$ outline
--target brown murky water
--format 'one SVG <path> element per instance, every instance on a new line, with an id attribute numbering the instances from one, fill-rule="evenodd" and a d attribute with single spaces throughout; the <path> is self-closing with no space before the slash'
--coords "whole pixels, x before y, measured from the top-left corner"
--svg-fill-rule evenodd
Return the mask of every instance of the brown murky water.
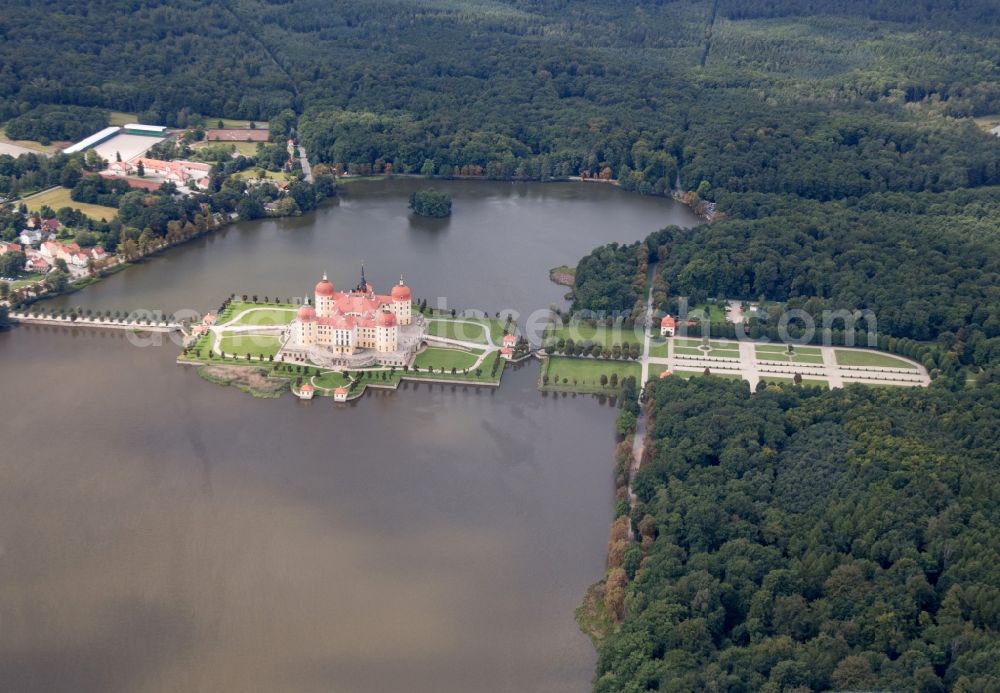
<path id="1" fill-rule="evenodd" d="M 0 335 L 0 691 L 114 691 L 577 692 L 589 687 L 594 652 L 572 617 L 586 586 L 601 575 L 612 506 L 613 408 L 591 397 L 545 397 L 535 390 L 537 365 L 507 372 L 500 391 L 424 384 L 368 397 L 340 409 L 329 401 L 257 400 L 232 389 L 211 385 L 175 363 L 175 346 L 135 348 L 120 333 L 24 326 Z M 362 190 L 313 218 L 240 226 L 137 267 L 68 299 L 73 305 L 124 310 L 144 305 L 209 308 L 236 279 L 249 290 L 294 292 L 315 271 L 352 272 L 362 258 L 378 287 L 402 266 L 418 295 L 461 295 L 464 304 L 492 309 L 546 305 L 563 291 L 547 283 L 547 267 L 571 261 L 605 239 L 635 240 L 684 212 L 663 201 L 637 198 L 595 186 L 451 186 L 457 212 L 446 229 L 409 229 L 405 209 L 408 182 Z"/>

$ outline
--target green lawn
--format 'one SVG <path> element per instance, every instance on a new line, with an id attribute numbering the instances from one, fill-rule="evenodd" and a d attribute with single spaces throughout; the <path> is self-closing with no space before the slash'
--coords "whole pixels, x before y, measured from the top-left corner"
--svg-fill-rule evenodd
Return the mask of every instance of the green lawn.
<path id="1" fill-rule="evenodd" d="M 724 307 L 716 304 L 709 304 L 705 303 L 692 307 L 688 307 L 688 318 L 693 319 L 700 319 L 706 307 L 709 310 L 710 322 L 717 322 L 715 323 L 725 322 L 726 316 Z"/>
<path id="2" fill-rule="evenodd" d="M 619 381 L 626 377 L 632 376 L 638 380 L 641 375 L 641 367 L 638 363 L 586 358 L 574 358 L 554 356 L 547 358 L 542 370 L 543 388 L 584 392 L 614 392 L 610 385 L 602 388 L 599 377 L 603 374 L 610 378 L 613 373 L 617 373 Z M 548 382 L 544 383 L 547 375 Z"/>
<path id="3" fill-rule="evenodd" d="M 669 343 L 665 338 L 653 337 L 650 343 L 650 351 L 649 355 L 653 357 L 668 357 L 668 351 Z"/>
<path id="4" fill-rule="evenodd" d="M 40 282 L 44 279 L 45 275 L 41 274 L 28 274 L 12 282 L 9 282 L 11 290 L 16 290 L 26 286 Z"/>
<path id="5" fill-rule="evenodd" d="M 480 355 L 465 350 L 436 347 L 430 347 L 417 355 L 414 365 L 423 371 L 432 366 L 438 372 L 443 366 L 448 374 L 453 367 L 460 371 L 466 368 L 471 368 Z"/>
<path id="6" fill-rule="evenodd" d="M 246 311 L 250 311 L 233 324 L 238 325 L 253 325 L 257 326 L 282 325 L 289 323 L 294 319 L 297 308 L 289 304 L 262 304 L 246 303 L 234 301 L 227 308 L 217 319 L 217 324 L 224 324 Z"/>
<path id="7" fill-rule="evenodd" d="M 554 339 L 572 339 L 575 343 L 586 342 L 598 343 L 603 347 L 611 348 L 616 344 L 639 344 L 641 349 L 644 338 L 641 326 L 630 329 L 622 327 L 620 324 L 610 328 L 603 325 L 593 326 L 580 322 L 572 322 L 568 325 L 559 325 L 548 328 L 545 333 L 545 340 Z"/>
<path id="8" fill-rule="evenodd" d="M 138 123 L 138 118 L 136 114 L 117 111 L 111 111 L 109 118 L 109 126 L 123 126 L 129 123 Z"/>
<path id="9" fill-rule="evenodd" d="M 224 334 L 220 344 L 220 349 L 227 354 L 232 354 L 243 356 L 249 353 L 254 356 L 261 356 L 268 357 L 276 354 L 280 348 L 281 343 L 278 337 L 270 335 L 249 334 L 243 333 L 241 334 Z"/>
<path id="10" fill-rule="evenodd" d="M 440 318 L 434 318 L 427 321 L 427 334 L 447 338 L 486 344 L 487 340 L 487 326 L 481 321 L 472 320 L 464 321 L 460 319 L 455 320 Z"/>
<path id="11" fill-rule="evenodd" d="M 835 354 L 838 365 L 851 366 L 891 367 L 917 370 L 916 366 L 889 355 L 883 353 L 872 351 L 856 351 L 836 349 Z"/>
<path id="12" fill-rule="evenodd" d="M 256 143 L 239 142 L 235 142 L 237 151 L 245 155 L 251 156 L 256 154 Z M 281 182 L 289 181 L 289 176 L 283 171 L 274 172 L 264 170 L 264 177 L 270 180 Z M 246 179 L 259 177 L 260 172 L 258 168 L 254 167 L 242 171 L 236 174 L 239 178 Z"/>
<path id="13" fill-rule="evenodd" d="M 425 317 L 429 324 L 428 331 L 432 331 L 430 325 L 431 321 L 437 321 L 448 322 L 454 320 L 474 323 L 480 325 L 489 330 L 492 341 L 495 345 L 500 346 L 508 325 L 505 320 L 490 318 L 466 317 L 459 315 L 453 318 L 448 314 L 428 311 L 425 315 Z M 447 327 L 438 327 L 433 329 L 442 329 L 446 330 L 453 329 L 452 325 Z M 469 330 L 471 336 L 473 328 L 466 324 L 465 329 Z M 450 336 L 445 334 L 437 334 L 440 336 Z M 470 341 L 478 341 L 471 338 Z M 510 327 L 514 327 L 512 322 Z"/>
<path id="14" fill-rule="evenodd" d="M 821 349 L 814 347 L 794 347 L 793 352 L 789 353 L 787 345 L 759 345 L 755 347 L 756 355 L 759 360 L 780 361 L 793 363 L 814 364 L 823 364 L 823 359 Z"/>
<path id="15" fill-rule="evenodd" d="M 118 210 L 116 208 L 73 201 L 70 196 L 70 189 L 59 187 L 29 196 L 24 199 L 30 211 L 37 212 L 44 204 L 55 210 L 65 207 L 77 208 L 87 216 L 95 220 L 103 219 L 109 221 L 115 218 Z"/>

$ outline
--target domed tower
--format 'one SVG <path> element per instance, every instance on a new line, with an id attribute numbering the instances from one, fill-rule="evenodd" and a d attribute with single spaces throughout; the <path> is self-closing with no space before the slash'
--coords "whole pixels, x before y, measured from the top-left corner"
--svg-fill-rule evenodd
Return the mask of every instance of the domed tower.
<path id="1" fill-rule="evenodd" d="M 385 353 L 397 350 L 397 322 L 394 313 L 382 310 L 378 312 L 376 316 L 375 341 L 376 351 Z"/>
<path id="2" fill-rule="evenodd" d="M 334 295 L 335 291 L 334 285 L 328 279 L 326 273 L 324 273 L 321 281 L 317 283 L 314 290 L 315 294 L 315 311 L 317 316 L 322 317 L 329 317 L 334 313 L 335 307 Z"/>
<path id="3" fill-rule="evenodd" d="M 398 324 L 403 325 L 407 325 L 411 324 L 412 298 L 411 290 L 405 284 L 401 273 L 399 283 L 392 288 L 390 294 L 393 300 L 392 307 L 393 313 L 396 317 Z"/>
<path id="4" fill-rule="evenodd" d="M 317 315 L 312 306 L 306 305 L 302 305 L 297 312 L 295 320 L 292 327 L 292 341 L 295 346 L 306 348 L 315 345 L 316 341 Z"/>

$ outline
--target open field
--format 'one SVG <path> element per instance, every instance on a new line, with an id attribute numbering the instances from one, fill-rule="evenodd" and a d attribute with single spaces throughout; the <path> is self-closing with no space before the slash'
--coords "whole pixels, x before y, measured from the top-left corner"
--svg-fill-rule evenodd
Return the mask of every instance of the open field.
<path id="1" fill-rule="evenodd" d="M 638 380 L 642 374 L 639 363 L 587 358 L 576 358 L 553 356 L 546 359 L 542 372 L 543 389 L 567 390 L 580 392 L 611 393 L 616 390 L 610 386 L 600 386 L 600 375 L 606 375 L 610 380 L 611 374 L 617 374 L 619 382 L 626 377 L 634 377 Z"/>
<path id="2" fill-rule="evenodd" d="M 120 127 L 130 123 L 138 123 L 138 117 L 136 114 L 117 111 L 110 111 L 108 124 L 111 126 L 118 126 Z"/>
<path id="3" fill-rule="evenodd" d="M 883 353 L 871 351 L 856 351 L 836 349 L 835 354 L 838 365 L 853 366 L 888 367 L 916 370 L 916 366 L 907 362 Z"/>
<path id="4" fill-rule="evenodd" d="M 650 343 L 650 351 L 649 356 L 654 357 L 660 357 L 664 358 L 668 357 L 668 352 L 669 344 L 667 338 L 653 337 Z"/>
<path id="5" fill-rule="evenodd" d="M 228 354 L 237 354 L 241 356 L 248 354 L 255 356 L 274 356 L 280 348 L 280 341 L 278 337 L 271 335 L 240 333 L 238 334 L 224 334 L 219 346 L 222 351 Z"/>
<path id="6" fill-rule="evenodd" d="M 123 161 L 129 161 L 142 155 L 155 144 L 161 142 L 164 138 L 148 136 L 127 134 L 118 134 L 110 139 L 91 148 L 103 159 L 109 162 L 116 161 L 119 153 Z"/>
<path id="7" fill-rule="evenodd" d="M 9 283 L 12 290 L 16 290 L 29 285 L 37 283 L 43 280 L 45 275 L 41 274 L 28 274 Z"/>
<path id="8" fill-rule="evenodd" d="M 28 153 L 45 154 L 54 154 L 71 143 L 66 142 L 56 142 L 44 145 L 37 141 L 29 140 L 14 140 L 7 137 L 4 131 L 0 127 L 0 154 L 8 154 L 15 156 Z M 7 150 L 3 145 L 7 145 Z"/>
<path id="9" fill-rule="evenodd" d="M 65 207 L 77 208 L 90 218 L 97 220 L 103 219 L 109 221 L 117 216 L 117 209 L 110 207 L 73 201 L 70 196 L 70 189 L 58 187 L 23 198 L 30 211 L 38 211 L 44 204 L 55 210 Z"/>
<path id="10" fill-rule="evenodd" d="M 572 322 L 567 325 L 559 325 L 548 328 L 545 333 L 545 341 L 552 339 L 572 339 L 575 343 L 588 342 L 598 343 L 603 347 L 611 348 L 616 344 L 621 345 L 625 343 L 643 345 L 643 334 L 641 326 L 630 329 L 618 325 L 610 328 L 603 325 L 593 326 L 584 323 Z"/>

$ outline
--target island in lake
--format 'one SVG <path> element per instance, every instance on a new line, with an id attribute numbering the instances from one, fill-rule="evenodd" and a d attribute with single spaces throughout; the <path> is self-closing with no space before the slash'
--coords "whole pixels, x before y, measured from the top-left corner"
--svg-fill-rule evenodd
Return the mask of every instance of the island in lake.
<path id="1" fill-rule="evenodd" d="M 498 387 L 504 362 L 526 357 L 530 352 L 526 339 L 514 335 L 515 325 L 509 320 L 447 316 L 427 309 L 426 302 L 414 305 L 412 293 L 402 277 L 388 294 L 378 294 L 366 279 L 362 267 L 360 281 L 348 291 L 338 291 L 325 273 L 315 287 L 313 301 L 299 302 L 259 296 L 226 299 L 217 314 L 208 313 L 192 330 L 178 363 L 200 365 L 199 373 L 210 381 L 239 387 L 257 396 L 279 396 L 287 384 L 301 399 L 312 399 L 316 394 L 330 396 L 340 402 L 360 396 L 368 386 L 394 389 L 405 379 Z"/>

